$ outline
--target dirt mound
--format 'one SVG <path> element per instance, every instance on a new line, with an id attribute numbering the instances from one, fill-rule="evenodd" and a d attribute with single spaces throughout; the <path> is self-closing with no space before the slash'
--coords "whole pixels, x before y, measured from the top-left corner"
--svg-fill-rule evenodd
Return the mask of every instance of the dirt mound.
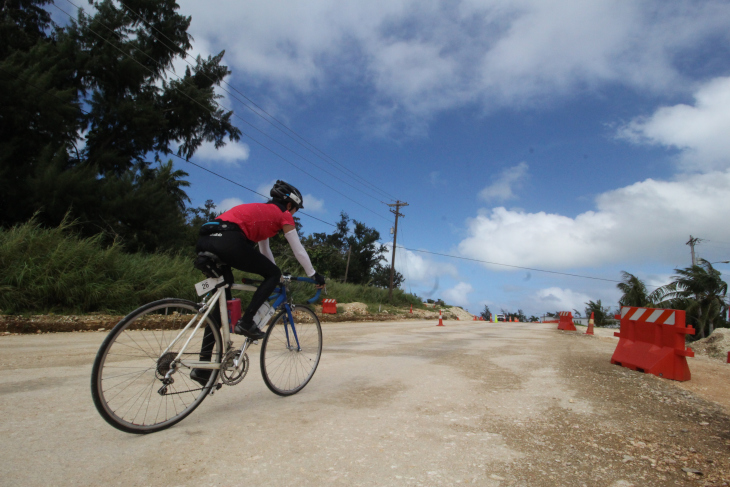
<path id="1" fill-rule="evenodd" d="M 728 354 L 730 351 L 730 328 L 721 328 L 715 330 L 709 337 L 702 339 L 690 344 L 690 346 L 696 353 L 723 360 L 727 360 Z"/>
<path id="2" fill-rule="evenodd" d="M 473 321 L 474 315 L 473 315 L 462 308 L 460 307 L 453 307 L 449 309 L 449 311 L 461 320 L 464 321 Z"/>

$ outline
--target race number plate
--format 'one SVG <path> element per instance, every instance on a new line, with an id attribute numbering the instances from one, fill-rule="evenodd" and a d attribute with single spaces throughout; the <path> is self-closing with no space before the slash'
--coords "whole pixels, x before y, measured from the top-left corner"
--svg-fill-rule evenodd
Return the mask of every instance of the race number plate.
<path id="1" fill-rule="evenodd" d="M 201 296 L 215 289 L 215 286 L 219 283 L 224 281 L 223 277 L 217 278 L 209 278 L 194 285 L 196 289 L 198 295 Z"/>

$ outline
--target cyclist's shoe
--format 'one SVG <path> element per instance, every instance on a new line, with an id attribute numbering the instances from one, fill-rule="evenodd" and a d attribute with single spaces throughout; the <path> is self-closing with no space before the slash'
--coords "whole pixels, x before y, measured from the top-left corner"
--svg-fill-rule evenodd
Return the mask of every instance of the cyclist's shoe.
<path id="1" fill-rule="evenodd" d="M 190 378 L 198 382 L 203 386 L 207 385 L 209 379 L 212 372 L 212 370 L 204 369 L 192 369 L 190 373 Z"/>
<path id="2" fill-rule="evenodd" d="M 265 333 L 256 326 L 252 321 L 246 323 L 242 317 L 237 323 L 234 329 L 234 333 L 239 335 L 243 335 L 250 339 L 255 340 L 263 339 L 265 337 Z"/>

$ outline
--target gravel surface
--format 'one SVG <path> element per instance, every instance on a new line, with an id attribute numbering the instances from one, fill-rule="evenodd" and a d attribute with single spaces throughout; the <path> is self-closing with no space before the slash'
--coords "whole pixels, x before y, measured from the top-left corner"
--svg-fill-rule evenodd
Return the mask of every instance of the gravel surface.
<path id="1" fill-rule="evenodd" d="M 730 365 L 704 358 L 689 359 L 693 380 L 680 384 L 609 364 L 617 340 L 602 331 L 595 336 L 555 330 L 555 325 L 447 321 L 445 327 L 435 327 L 433 320 L 378 323 L 329 323 L 324 325 L 325 352 L 314 379 L 302 392 L 286 399 L 266 390 L 258 370 L 258 346 L 250 351 L 252 370 L 241 385 L 220 390 L 178 426 L 147 436 L 127 435 L 108 426 L 94 409 L 89 390 L 91 363 L 105 332 L 0 336 L 0 462 L 3 485 L 294 485 L 383 485 L 582 486 L 728 485 L 730 478 Z"/>

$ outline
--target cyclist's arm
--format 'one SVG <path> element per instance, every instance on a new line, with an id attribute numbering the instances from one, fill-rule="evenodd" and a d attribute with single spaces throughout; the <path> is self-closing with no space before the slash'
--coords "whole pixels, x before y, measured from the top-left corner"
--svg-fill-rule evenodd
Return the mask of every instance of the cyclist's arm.
<path id="1" fill-rule="evenodd" d="M 266 239 L 259 242 L 258 243 L 259 250 L 261 254 L 268 258 L 272 263 L 276 264 L 275 261 L 274 257 L 270 249 L 269 243 L 269 239 Z"/>
<path id="2" fill-rule="evenodd" d="M 310 277 L 314 276 L 315 272 L 313 268 L 309 257 L 306 251 L 301 244 L 297 231 L 293 225 L 284 225 L 283 228 L 284 234 L 291 247 L 296 258 L 304 270 L 307 276 Z"/>

